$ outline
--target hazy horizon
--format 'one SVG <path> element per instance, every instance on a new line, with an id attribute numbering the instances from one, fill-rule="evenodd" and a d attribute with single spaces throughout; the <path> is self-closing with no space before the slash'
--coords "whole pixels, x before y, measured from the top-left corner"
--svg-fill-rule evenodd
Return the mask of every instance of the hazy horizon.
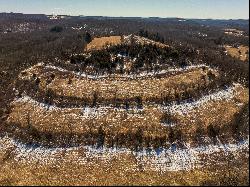
<path id="1" fill-rule="evenodd" d="M 201 19 L 249 19 L 249 0 L 221 0 L 219 1 L 213 0 L 158 0 L 154 1 L 150 0 L 108 0 L 104 1 L 98 0 L 60 0 L 60 2 L 55 0 L 35 0 L 37 1 L 29 0 L 0 0 L 0 12 L 5 12 L 9 13 L 11 12 L 29 14 L 56 14 L 77 16 L 81 15 L 86 16 L 96 16 L 119 17 L 149 17 L 172 18 Z"/>

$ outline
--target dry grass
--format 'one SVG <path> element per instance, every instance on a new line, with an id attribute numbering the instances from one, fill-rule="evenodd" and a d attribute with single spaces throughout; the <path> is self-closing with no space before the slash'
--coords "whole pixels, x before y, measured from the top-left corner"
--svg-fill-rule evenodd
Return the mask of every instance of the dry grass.
<path id="1" fill-rule="evenodd" d="M 195 133 L 198 128 L 202 128 L 204 132 L 208 132 L 208 126 L 212 125 L 212 126 L 220 130 L 218 130 L 219 136 L 224 139 L 222 140 L 226 143 L 232 141 L 235 136 L 234 137 L 232 126 L 230 126 L 230 125 L 236 114 L 240 111 L 241 107 L 237 106 L 235 102 L 229 101 L 220 101 L 216 102 L 212 102 L 194 111 L 190 112 L 190 114 L 189 115 L 181 116 L 174 116 L 181 125 L 182 123 L 181 128 L 184 136 L 189 142 L 191 138 L 191 143 L 197 143 L 192 141 L 195 137 L 196 135 Z"/>
<path id="2" fill-rule="evenodd" d="M 47 132 L 55 134 L 74 134 L 78 135 L 93 134 L 97 134 L 100 125 L 108 137 L 106 141 L 110 142 L 114 137 L 135 134 L 139 129 L 143 129 L 143 137 L 152 140 L 168 138 L 169 132 L 169 128 L 163 125 L 162 122 L 166 113 L 155 106 L 147 103 L 148 98 L 161 99 L 166 92 L 174 97 L 176 89 L 179 93 L 186 89 L 195 88 L 198 84 L 209 85 L 207 74 L 209 70 L 200 68 L 178 74 L 160 78 L 146 77 L 138 79 L 120 78 L 122 77 L 104 78 L 95 80 L 77 76 L 72 73 L 67 73 L 41 66 L 35 66 L 26 71 L 26 73 L 20 75 L 19 78 L 31 81 L 34 73 L 41 81 L 38 87 L 45 92 L 49 88 L 53 90 L 56 95 L 88 99 L 92 100 L 94 92 L 98 93 L 98 98 L 109 100 L 115 99 L 126 99 L 138 96 L 142 98 L 143 107 L 143 111 L 128 110 L 122 109 L 118 110 L 111 107 L 98 109 L 94 116 L 87 116 L 83 109 L 78 108 L 56 108 L 49 110 L 37 104 L 21 101 L 14 102 L 12 105 L 12 110 L 7 121 L 10 124 L 17 124 L 23 128 L 27 129 L 31 123 L 38 132 L 45 133 Z M 242 87 L 238 87 L 233 99 L 217 101 L 211 101 L 193 110 L 189 111 L 188 115 L 171 114 L 176 125 L 174 128 L 181 130 L 188 141 L 193 141 L 194 131 L 201 126 L 206 132 L 208 126 L 212 124 L 220 127 L 228 125 L 241 108 L 237 103 L 248 104 L 248 90 Z M 46 82 L 53 73 L 56 76 L 48 86 Z M 213 72 L 217 78 L 220 76 L 215 70 Z M 229 137 L 233 132 L 228 132 Z M 68 83 L 70 77 L 72 83 Z"/>
<path id="3" fill-rule="evenodd" d="M 156 45 L 156 46 L 161 48 L 168 47 L 170 46 L 163 43 L 154 41 L 144 37 L 138 36 L 135 35 L 134 38 L 135 42 L 136 42 L 143 45 L 148 44 Z M 128 43 L 131 42 L 131 41 L 132 36 L 131 36 L 127 38 L 131 39 L 130 40 Z M 126 43 L 126 40 L 125 41 Z"/>
<path id="4" fill-rule="evenodd" d="M 104 48 L 108 45 L 116 45 L 121 44 L 121 36 L 112 36 L 108 37 L 94 38 L 87 46 L 87 51 L 95 50 L 99 50 Z"/>
<path id="5" fill-rule="evenodd" d="M 249 181 L 248 172 L 248 153 L 241 154 L 234 154 L 233 160 L 224 154 L 215 155 L 213 160 L 208 159 L 205 154 L 204 160 L 205 168 L 188 171 L 168 171 L 162 172 L 152 169 L 150 163 L 142 166 L 135 156 L 129 153 L 120 153 L 108 161 L 104 161 L 99 158 L 90 158 L 87 162 L 81 163 L 78 159 L 85 156 L 84 150 L 79 149 L 72 151 L 58 153 L 57 159 L 47 163 L 29 160 L 23 161 L 18 160 L 15 154 L 15 147 L 11 147 L 6 150 L 0 150 L 0 185 L 107 185 L 248 185 Z M 33 103 L 20 101 L 12 102 L 12 109 L 7 122 L 20 124 L 23 127 L 27 127 L 28 121 L 40 132 L 52 132 L 62 134 L 66 132 L 77 133 L 89 132 L 90 128 L 96 132 L 101 124 L 107 133 L 116 134 L 125 134 L 131 131 L 136 131 L 140 126 L 144 131 L 144 135 L 152 137 L 163 136 L 168 133 L 168 129 L 161 124 L 160 120 L 164 112 L 153 106 L 145 105 L 143 111 L 133 114 L 132 111 L 121 110 L 117 111 L 113 108 L 108 108 L 107 111 L 98 117 L 86 118 L 86 116 L 82 116 L 82 110 L 75 108 L 69 108 L 53 110 L 42 107 Z M 241 108 L 237 103 L 248 103 L 249 90 L 239 86 L 235 91 L 233 99 L 209 102 L 194 110 L 190 111 L 188 115 L 176 115 L 178 126 L 186 136 L 192 136 L 198 125 L 202 124 L 205 129 L 210 124 L 227 124 L 232 118 Z M 179 81 L 186 84 L 194 83 L 193 72 L 190 74 L 186 73 L 184 79 L 181 75 L 177 78 L 169 77 L 168 81 L 169 86 Z M 78 78 L 72 78 L 75 85 L 79 84 L 82 80 Z M 51 74 L 45 71 L 43 75 L 39 74 L 42 79 Z M 198 69 L 197 71 L 196 78 L 201 73 Z M 97 80 L 100 81 L 112 81 L 110 80 Z M 63 78 L 57 80 L 66 81 Z M 44 79 L 42 85 L 46 84 Z M 60 82 L 53 83 L 54 86 Z M 155 84 L 155 82 L 150 82 L 150 84 Z M 142 78 L 140 81 L 147 80 Z M 125 80 L 129 82 L 134 80 Z M 80 81 L 75 84 L 74 81 Z"/>
<path id="6" fill-rule="evenodd" d="M 170 172 L 172 171 L 163 172 L 147 170 L 140 171 L 139 166 L 133 156 L 125 154 L 120 155 L 107 163 L 95 159 L 85 164 L 80 164 L 71 160 L 74 158 L 69 155 L 62 155 L 56 162 L 45 164 L 38 162 L 25 162 L 25 163 L 14 160 L 14 157 L 6 157 L 5 153 L 0 150 L 0 161 L 1 165 L 0 170 L 0 185 L 71 185 L 149 185 L 248 185 L 249 180 L 248 173 L 249 172 L 248 165 L 248 158 L 243 158 L 245 156 L 237 157 L 238 162 L 236 166 L 233 161 L 221 156 L 218 157 L 223 161 L 216 165 L 190 171 L 186 171 Z"/>
<path id="7" fill-rule="evenodd" d="M 95 38 L 86 46 L 87 51 L 96 50 L 100 50 L 105 48 L 106 47 L 114 45 L 118 45 L 123 43 L 130 44 L 132 39 L 132 35 L 128 35 L 130 36 L 124 36 L 124 40 L 121 36 L 115 36 L 105 37 Z M 147 44 L 152 44 L 162 48 L 167 47 L 168 47 L 168 45 L 158 42 L 156 42 L 152 40 L 142 37 L 138 36 L 135 35 L 133 39 L 136 43 L 144 45 Z"/>
<path id="8" fill-rule="evenodd" d="M 51 132 L 57 134 L 63 134 L 67 133 L 78 134 L 82 134 L 90 132 L 98 132 L 98 129 L 101 125 L 106 135 L 113 137 L 119 134 L 123 134 L 127 135 L 132 133 L 136 133 L 139 128 L 143 129 L 143 135 L 146 139 L 149 137 L 153 139 L 166 137 L 169 132 L 168 128 L 162 125 L 162 119 L 165 112 L 152 105 L 144 105 L 143 111 L 125 110 L 117 110 L 113 108 L 106 108 L 92 117 L 88 117 L 82 113 L 82 109 L 67 108 L 63 109 L 53 109 L 49 110 L 39 105 L 20 100 L 12 103 L 12 109 L 7 122 L 10 124 L 18 124 L 23 128 L 27 128 L 29 124 L 30 124 L 40 132 Z M 241 107 L 238 103 L 247 104 L 249 93 L 247 89 L 243 87 L 238 87 L 232 99 L 226 100 L 211 101 L 199 107 L 192 110 L 186 115 L 174 114 L 175 123 L 177 124 L 175 128 L 181 129 L 187 140 L 191 142 L 197 127 L 201 127 L 206 131 L 208 126 L 211 124 L 215 125 L 221 128 L 225 128 L 230 121 L 235 117 L 233 116 L 240 111 Z M 230 136 L 232 132 L 226 132 Z"/>
<path id="9" fill-rule="evenodd" d="M 193 70 L 170 76 L 160 78 L 148 77 L 144 78 L 132 79 L 117 77 L 101 79 L 95 80 L 82 77 L 80 78 L 72 74 L 63 74 L 55 70 L 46 69 L 45 67 L 41 66 L 37 66 L 27 71 L 29 73 L 25 77 L 21 77 L 21 79 L 31 80 L 32 74 L 37 74 L 41 81 L 40 86 L 39 84 L 40 89 L 44 91 L 49 88 L 54 91 L 55 94 L 59 96 L 67 96 L 72 97 L 92 99 L 95 92 L 100 100 L 107 100 L 118 99 L 123 100 L 138 97 L 142 98 L 143 102 L 150 100 L 155 99 L 161 100 L 164 96 L 168 95 L 169 97 L 174 98 L 175 91 L 176 92 L 180 93 L 188 90 L 185 89 L 189 87 L 189 91 L 194 90 L 200 85 L 209 85 L 213 80 L 209 81 L 207 75 L 209 68 L 203 71 L 201 67 Z M 52 73 L 56 75 L 54 80 L 48 85 L 45 83 Z M 215 79 L 219 77 L 218 71 L 212 70 L 215 76 Z M 69 78 L 72 81 L 69 85 Z"/>
<path id="10" fill-rule="evenodd" d="M 183 130 L 187 135 L 192 134 L 195 130 L 194 128 L 200 125 L 205 129 L 211 124 L 213 124 L 221 127 L 222 126 L 231 122 L 235 114 L 240 111 L 242 105 L 243 106 L 245 105 L 243 104 L 248 104 L 249 100 L 249 91 L 247 88 L 241 87 L 237 87 L 236 92 L 235 90 L 234 96 L 231 100 L 211 101 L 200 107 L 195 109 L 194 111 L 190 111 L 189 115 L 177 115 L 175 116 L 178 120 L 180 124 L 187 124 L 189 125 L 185 125 L 185 130 Z"/>
<path id="11" fill-rule="evenodd" d="M 239 46 L 239 48 L 235 48 L 231 46 L 224 46 L 226 50 L 229 54 L 230 55 L 233 57 L 237 58 L 243 61 L 248 61 L 249 59 L 249 47 L 247 46 L 241 46 L 243 45 Z"/>
<path id="12" fill-rule="evenodd" d="M 7 122 L 12 123 L 17 123 L 24 127 L 28 127 L 28 120 L 38 131 L 45 132 L 63 133 L 67 132 L 71 132 L 75 134 L 89 132 L 91 128 L 93 131 L 97 131 L 99 126 L 102 126 L 105 130 L 105 131 L 113 134 L 120 133 L 125 133 L 129 131 L 135 132 L 139 127 L 143 127 L 147 131 L 153 131 L 154 135 L 158 135 L 163 134 L 163 128 L 160 124 L 160 118 L 162 114 L 155 108 L 149 107 L 145 107 L 143 111 L 138 114 L 133 114 L 131 110 L 131 112 L 127 112 L 126 110 L 118 111 L 112 108 L 106 109 L 106 111 L 103 115 L 98 117 L 87 118 L 82 115 L 82 109 L 69 109 L 51 110 L 47 110 L 39 106 L 36 106 L 31 103 L 19 102 L 15 102 L 12 107 L 12 111 L 8 118 Z"/>

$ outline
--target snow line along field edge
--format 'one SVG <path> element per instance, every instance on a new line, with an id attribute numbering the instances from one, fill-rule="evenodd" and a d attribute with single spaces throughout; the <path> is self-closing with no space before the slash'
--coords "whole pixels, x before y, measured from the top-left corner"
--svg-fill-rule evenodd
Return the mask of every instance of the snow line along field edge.
<path id="1" fill-rule="evenodd" d="M 151 105 L 163 111 L 167 111 L 172 114 L 176 114 L 177 113 L 182 115 L 186 114 L 194 109 L 203 105 L 209 102 L 210 101 L 218 101 L 226 99 L 232 99 L 234 95 L 235 89 L 241 85 L 238 84 L 233 84 L 232 86 L 228 87 L 225 89 L 206 95 L 195 101 L 190 102 L 188 101 L 184 101 L 179 104 L 175 104 L 175 103 L 168 106 L 159 105 L 155 104 Z M 44 103 L 39 102 L 30 97 L 26 95 L 25 95 L 20 98 L 17 98 L 11 103 L 14 104 L 17 102 L 22 102 L 26 103 L 27 102 L 45 109 L 46 110 L 57 110 L 66 109 L 64 110 L 71 109 L 76 109 L 83 110 L 83 117 L 86 113 L 87 117 L 89 113 L 90 116 L 91 114 L 92 113 L 101 113 L 106 114 L 104 113 L 108 111 L 108 109 L 112 109 L 119 111 L 124 111 L 127 109 L 123 109 L 110 106 L 90 107 L 81 107 L 75 108 L 77 107 L 67 108 L 61 108 L 53 105 L 49 105 Z M 138 110 L 143 111 L 143 109 L 142 109 L 133 108 L 128 110 L 132 110 L 136 112 Z"/>
<path id="2" fill-rule="evenodd" d="M 202 146 L 192 148 L 188 145 L 183 149 L 172 146 L 168 149 L 163 149 L 153 150 L 149 151 L 144 149 L 144 150 L 137 152 L 124 148 L 109 148 L 103 147 L 102 149 L 98 149 L 90 146 L 85 146 L 66 148 L 47 148 L 39 147 L 31 145 L 25 145 L 18 142 L 6 136 L 0 139 L 0 150 L 3 152 L 14 148 L 14 159 L 19 162 L 30 163 L 30 164 L 38 162 L 42 164 L 52 164 L 58 160 L 63 159 L 61 155 L 69 155 L 71 154 L 76 157 L 72 160 L 80 164 L 88 164 L 88 159 L 90 158 L 97 159 L 103 162 L 108 164 L 112 159 L 112 158 L 117 157 L 121 154 L 130 154 L 134 155 L 137 161 L 153 170 L 158 171 L 176 171 L 189 170 L 197 168 L 202 167 L 200 155 L 204 155 L 208 156 L 217 153 L 224 153 L 226 156 L 228 153 L 237 154 L 241 154 L 240 151 L 249 149 L 249 135 L 247 139 L 236 144 L 222 144 Z M 84 150 L 83 155 L 78 154 L 73 152 L 80 149 Z"/>
<path id="3" fill-rule="evenodd" d="M 140 74 L 124 74 L 126 75 L 112 74 L 114 75 L 118 75 L 117 78 L 130 78 L 134 79 L 138 78 L 149 77 L 159 75 L 163 75 L 167 73 L 182 72 L 183 72 L 197 68 L 203 68 L 201 67 L 209 68 L 211 68 L 210 67 L 204 64 L 200 64 L 198 65 L 192 65 L 182 68 L 169 68 L 165 70 L 162 70 L 158 72 L 148 72 L 144 71 L 139 73 Z M 51 65 L 46 65 L 43 63 L 39 63 L 31 67 L 24 71 L 29 71 L 36 67 L 43 66 L 46 68 L 56 70 L 61 72 L 70 73 L 74 74 L 74 75 L 90 79 L 92 79 L 97 80 L 95 79 L 109 78 L 110 76 L 106 74 L 104 75 L 92 75 L 78 72 L 67 70 L 63 68 Z"/>

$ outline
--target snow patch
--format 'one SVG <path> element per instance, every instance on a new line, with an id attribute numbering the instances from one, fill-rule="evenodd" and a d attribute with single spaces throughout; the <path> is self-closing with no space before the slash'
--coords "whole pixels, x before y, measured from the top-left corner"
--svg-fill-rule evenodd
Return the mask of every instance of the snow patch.
<path id="1" fill-rule="evenodd" d="M 6 136 L 4 138 L 0 138 L 0 149 L 4 152 L 13 148 L 14 159 L 19 162 L 29 163 L 30 164 L 39 162 L 43 164 L 55 163 L 58 161 L 63 161 L 69 156 L 75 162 L 82 164 L 88 164 L 90 159 L 97 159 L 107 163 L 115 157 L 119 157 L 120 154 L 130 154 L 134 155 L 137 161 L 144 169 L 148 169 L 158 171 L 173 171 L 190 170 L 195 168 L 202 167 L 201 156 L 204 156 L 204 153 L 207 157 L 215 153 L 231 153 L 236 154 L 240 153 L 240 151 L 249 149 L 249 137 L 245 140 L 236 144 L 225 144 L 211 145 L 196 147 L 191 147 L 187 143 L 184 148 L 178 148 L 174 143 L 169 149 L 161 148 L 156 150 L 150 149 L 145 149 L 141 151 L 137 152 L 124 148 L 107 148 L 105 147 L 100 149 L 93 147 L 89 146 L 85 146 L 66 148 L 46 148 L 33 145 L 30 146 L 22 144 Z"/>
<path id="2" fill-rule="evenodd" d="M 61 71 L 59 72 L 65 72 L 74 74 L 78 76 L 83 77 L 90 79 L 97 79 L 108 78 L 112 76 L 120 78 L 129 78 L 134 79 L 138 78 L 149 77 L 157 75 L 163 75 L 168 73 L 172 73 L 183 72 L 199 68 L 203 68 L 204 67 L 208 68 L 210 67 L 204 64 L 199 64 L 201 65 L 191 65 L 186 67 L 180 68 L 170 68 L 156 72 L 150 72 L 144 71 L 137 74 L 127 74 L 119 75 L 121 74 L 116 74 L 108 75 L 110 74 L 98 75 L 91 75 L 89 74 L 72 71 L 67 70 L 59 67 L 50 65 L 46 65 L 45 68 Z"/>
<path id="3" fill-rule="evenodd" d="M 107 114 L 109 109 L 112 107 L 92 107 L 94 108 L 87 107 L 83 107 L 61 108 L 54 105 L 50 105 L 36 101 L 30 97 L 28 96 L 23 96 L 20 98 L 16 98 L 12 103 L 12 104 L 19 103 L 28 103 L 34 105 L 34 106 L 42 108 L 43 110 L 52 111 L 56 111 L 73 109 L 77 109 L 82 111 L 81 115 L 80 117 L 88 119 L 94 118 L 98 118 L 103 116 Z"/>
<path id="4" fill-rule="evenodd" d="M 177 113 L 181 115 L 185 115 L 196 108 L 198 108 L 203 105 L 211 101 L 218 101 L 228 99 L 232 99 L 234 95 L 235 91 L 235 89 L 239 86 L 241 86 L 238 84 L 233 84 L 233 86 L 227 87 L 224 89 L 213 93 L 205 96 L 196 101 L 192 102 L 185 101 L 180 104 L 174 104 L 165 107 L 159 106 L 160 110 L 167 111 L 171 114 L 175 114 Z"/>

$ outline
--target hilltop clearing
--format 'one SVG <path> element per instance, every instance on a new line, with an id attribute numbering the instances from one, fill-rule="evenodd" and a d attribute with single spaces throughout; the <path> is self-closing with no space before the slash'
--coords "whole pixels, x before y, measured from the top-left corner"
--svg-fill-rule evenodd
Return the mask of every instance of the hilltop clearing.
<path id="1" fill-rule="evenodd" d="M 247 46 L 242 46 L 242 45 L 238 47 L 234 47 L 227 45 L 225 46 L 224 46 L 226 50 L 227 53 L 233 57 L 240 59 L 240 60 L 248 62 L 249 60 L 249 47 Z"/>
<path id="2" fill-rule="evenodd" d="M 94 38 L 87 46 L 87 51 L 95 50 L 99 50 L 113 45 L 126 44 L 130 44 L 132 43 L 145 45 L 146 44 L 151 44 L 156 45 L 160 47 L 167 47 L 168 45 L 163 44 L 159 42 L 156 42 L 152 40 L 142 37 L 135 35 L 130 35 L 126 36 L 122 35 L 124 36 L 112 36 L 106 37 Z"/>
<path id="3" fill-rule="evenodd" d="M 109 45 L 116 45 L 121 44 L 121 36 L 112 36 L 108 37 L 95 38 L 87 45 L 87 49 L 88 51 L 91 50 L 95 50 L 102 49 L 108 46 Z"/>

